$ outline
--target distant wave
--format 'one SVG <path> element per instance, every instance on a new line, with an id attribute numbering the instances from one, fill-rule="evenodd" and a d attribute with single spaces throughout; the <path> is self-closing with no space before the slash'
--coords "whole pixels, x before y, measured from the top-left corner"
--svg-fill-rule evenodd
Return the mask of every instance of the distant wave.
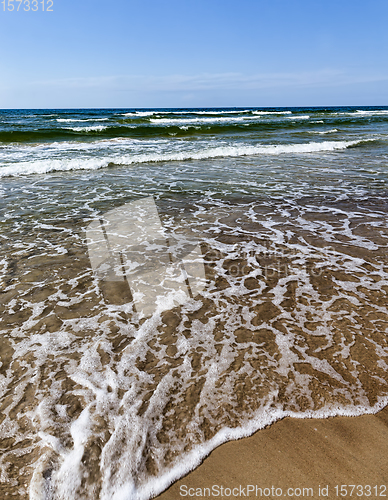
<path id="1" fill-rule="evenodd" d="M 386 122 L 388 118 L 388 110 L 316 110 L 306 108 L 303 112 L 300 108 L 293 110 L 223 110 L 170 110 L 162 111 L 156 110 L 120 112 L 114 112 L 109 115 L 95 113 L 94 115 L 77 113 L 58 115 L 55 119 L 37 116 L 35 121 L 29 120 L 21 127 L 19 121 L 6 120 L 0 123 L 0 148 L 8 144 L 38 143 L 71 140 L 79 141 L 84 136 L 85 142 L 93 138 L 107 139 L 112 138 L 133 138 L 145 140 L 155 140 L 173 136 L 177 138 L 184 137 L 209 137 L 210 134 L 221 137 L 225 134 L 237 134 L 241 136 L 248 134 L 272 134 L 278 130 L 282 133 L 313 129 L 313 124 L 326 123 L 330 129 L 344 130 L 344 127 L 351 127 L 355 124 L 363 125 L 370 122 Z"/>
<path id="2" fill-rule="evenodd" d="M 292 112 L 290 111 L 252 111 L 253 114 L 258 115 L 277 115 L 292 114 Z"/>
<path id="3" fill-rule="evenodd" d="M 72 130 L 76 132 L 93 132 L 106 130 L 109 127 L 101 125 L 96 125 L 98 126 L 87 126 L 81 127 L 83 126 L 77 127 L 70 127 L 70 130 Z"/>
<path id="4" fill-rule="evenodd" d="M 365 117 L 377 117 L 375 118 L 383 117 L 388 115 L 388 110 L 356 110 L 354 111 L 347 111 L 333 112 L 328 114 L 327 116 L 328 118 L 337 116 L 342 117 L 360 118 Z"/>
<path id="5" fill-rule="evenodd" d="M 63 118 L 57 118 L 56 121 L 61 123 L 72 122 L 87 122 L 91 121 L 92 122 L 103 121 L 107 121 L 110 119 L 108 118 L 99 118 L 81 119 Z"/>
<path id="6" fill-rule="evenodd" d="M 138 111 L 128 112 L 121 115 L 126 116 L 133 117 L 131 116 L 139 117 L 143 117 L 157 115 L 213 115 L 232 114 L 255 113 L 269 113 L 267 112 L 259 112 L 253 111 L 249 109 L 233 110 L 216 110 L 218 109 L 210 110 L 202 110 L 187 109 L 178 111 L 165 110 L 143 111 Z"/>
<path id="7" fill-rule="evenodd" d="M 253 112 L 254 113 L 255 112 L 249 109 L 245 109 L 246 110 L 216 110 L 210 111 L 212 110 L 206 111 L 190 111 L 189 114 L 207 115 L 228 114 L 240 114 Z M 172 112 L 170 113 L 176 114 L 183 113 L 181 112 Z"/>
<path id="8" fill-rule="evenodd" d="M 172 134 L 186 136 L 194 133 L 199 135 L 212 133 L 217 134 L 232 131 L 240 131 L 242 126 L 253 129 L 259 128 L 265 131 L 267 127 L 293 128 L 295 124 L 290 120 L 279 123 L 261 121 L 259 116 L 240 117 L 236 116 L 228 117 L 202 117 L 188 118 L 154 118 L 140 123 L 135 121 L 117 123 L 113 123 L 108 126 L 102 125 L 92 125 L 66 126 L 66 124 L 57 128 L 50 127 L 19 130 L 0 130 L 0 142 L 7 143 L 39 142 L 51 140 L 63 140 L 67 137 L 69 138 L 80 135 L 82 132 L 86 135 L 92 132 L 100 132 L 101 138 L 127 137 L 148 139 L 147 138 L 159 139 Z"/>
<path id="9" fill-rule="evenodd" d="M 156 114 L 160 114 L 160 112 L 156 111 L 135 111 L 133 112 L 129 112 L 121 114 L 121 116 L 130 117 L 144 117 L 151 116 Z"/>
<path id="10" fill-rule="evenodd" d="M 217 115 L 246 115 L 250 116 L 254 115 L 258 116 L 265 115 L 289 115 L 293 113 L 290 111 L 265 111 L 249 109 L 243 109 L 237 110 L 233 109 L 227 110 L 229 109 L 217 110 L 218 109 L 210 110 L 202 110 L 186 109 L 188 110 L 173 111 L 165 110 L 143 111 L 136 111 L 124 113 L 120 116 L 139 118 L 144 117 L 148 117 L 157 115 L 161 117 L 167 115 L 182 115 L 182 118 L 187 117 L 187 115 L 210 115 L 213 117 L 217 117 Z"/>
<path id="11" fill-rule="evenodd" d="M 356 113 L 360 115 L 368 115 L 366 116 L 375 115 L 388 115 L 388 110 L 357 110 Z"/>
<path id="12" fill-rule="evenodd" d="M 242 122 L 246 120 L 255 120 L 259 119 L 255 116 L 242 116 L 240 117 L 213 117 L 191 118 L 151 118 L 150 121 L 151 123 L 167 125 L 183 125 L 192 124 L 231 123 Z"/>
<path id="13" fill-rule="evenodd" d="M 226 146 L 212 147 L 195 151 L 185 151 L 170 153 L 146 153 L 98 158 L 57 159 L 20 162 L 5 166 L 0 168 L 0 177 L 47 173 L 55 171 L 86 170 L 94 170 L 114 165 L 128 165 L 138 163 L 144 163 L 174 161 L 197 160 L 224 157 L 233 157 L 263 155 L 271 155 L 292 154 L 309 153 L 339 150 L 344 149 L 366 142 L 365 140 L 354 140 L 352 141 L 336 141 L 314 142 L 299 144 L 243 146 Z"/>
<path id="14" fill-rule="evenodd" d="M 334 133 L 338 132 L 338 129 L 335 128 L 333 129 L 322 131 L 313 130 L 311 131 L 307 131 L 308 133 L 313 134 L 317 134 L 326 135 L 324 134 Z"/>
<path id="15" fill-rule="evenodd" d="M 310 115 L 293 115 L 288 117 L 290 119 L 309 119 L 310 117 Z"/>

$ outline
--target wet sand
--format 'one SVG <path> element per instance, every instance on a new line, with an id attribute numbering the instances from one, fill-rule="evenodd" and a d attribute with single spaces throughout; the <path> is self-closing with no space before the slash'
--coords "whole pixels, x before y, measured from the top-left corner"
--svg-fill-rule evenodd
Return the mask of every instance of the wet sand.
<path id="1" fill-rule="evenodd" d="M 151 491 L 160 491 L 172 469 L 185 472 L 199 463 L 188 454 L 201 448 L 203 458 L 212 439 L 223 429 L 232 429 L 239 437 L 287 414 L 324 416 L 343 412 L 366 411 L 387 397 L 387 300 L 388 284 L 386 214 L 370 214 L 368 207 L 342 206 L 340 214 L 318 206 L 278 206 L 277 201 L 271 208 L 237 203 L 211 210 L 207 204 L 195 216 L 166 211 L 161 214 L 162 223 L 170 225 L 169 242 L 185 238 L 200 242 L 207 288 L 191 300 L 149 317 L 135 316 L 129 282 L 104 282 L 93 274 L 85 239 L 85 219 L 55 222 L 54 226 L 38 223 L 21 231 L 16 224 L 4 251 L 4 289 L 0 294 L 0 376 L 6 377 L 0 408 L 1 498 L 73 500 L 115 499 L 135 486 L 141 499 L 148 499 Z M 387 418 L 383 419 L 379 416 L 317 420 L 285 419 L 249 438 L 218 447 L 200 467 L 161 495 L 165 499 L 183 498 L 186 488 L 220 486 L 232 488 L 256 485 L 263 490 L 262 498 L 279 498 L 270 492 L 272 487 L 286 497 L 288 488 L 301 488 L 299 497 L 336 498 L 335 485 L 350 484 L 377 486 L 377 490 L 350 497 L 384 498 L 382 471 L 387 470 Z M 204 490 L 191 490 L 196 497 L 211 498 Z M 172 245 L 167 249 L 180 260 L 179 249 Z M 293 211 L 293 227 L 282 210 Z M 329 495 L 320 495 L 318 488 L 328 485 Z M 313 488 L 313 494 L 303 494 L 303 488 Z M 216 498 L 234 498 L 227 494 Z"/>
<path id="2" fill-rule="evenodd" d="M 218 485 L 218 490 L 213 491 L 221 493 L 221 488 L 237 488 L 240 496 L 240 484 L 247 496 L 247 485 L 257 486 L 262 489 L 262 497 L 259 489 L 256 497 L 256 490 L 250 493 L 251 498 L 278 498 L 280 493 L 282 497 L 317 498 L 383 498 L 388 496 L 388 406 L 377 414 L 354 417 L 337 417 L 325 419 L 304 419 L 286 418 L 244 439 L 226 443 L 214 450 L 199 467 L 175 483 L 156 499 L 160 500 L 172 500 L 184 498 L 199 498 L 198 493 L 203 493 L 202 498 L 214 498 L 203 488 L 210 488 L 214 485 Z M 341 485 L 347 485 L 347 495 L 341 496 Z M 224 494 L 215 497 L 221 499 L 239 497 L 232 495 L 228 496 Z M 349 485 L 356 485 L 351 496 Z M 368 489 L 366 485 L 371 485 L 370 495 Z M 335 488 L 338 484 L 338 496 Z M 312 488 L 312 493 L 305 488 Z"/>

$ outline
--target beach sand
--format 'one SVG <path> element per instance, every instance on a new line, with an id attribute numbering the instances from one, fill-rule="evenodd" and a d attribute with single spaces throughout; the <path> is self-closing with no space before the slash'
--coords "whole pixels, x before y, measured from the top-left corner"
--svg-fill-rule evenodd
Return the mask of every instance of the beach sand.
<path id="1" fill-rule="evenodd" d="M 283 497 L 316 498 L 383 498 L 388 496 L 388 406 L 377 414 L 352 417 L 337 417 L 325 419 L 304 419 L 286 418 L 256 433 L 250 437 L 224 444 L 213 451 L 199 467 L 175 483 L 162 494 L 158 496 L 158 500 L 172 500 L 184 498 L 199 498 L 195 494 L 202 493 L 202 498 L 212 498 L 204 488 L 210 488 L 214 485 L 218 485 L 218 492 L 222 493 L 220 487 L 229 488 L 245 488 L 243 493 L 247 494 L 246 485 L 262 488 L 262 498 L 279 498 L 278 494 Z M 347 494 L 341 495 L 341 485 L 348 485 Z M 256 490 L 250 493 L 250 498 L 260 498 L 260 489 L 257 496 Z M 213 498 L 221 499 L 237 497 L 232 495 L 228 496 L 224 494 Z M 350 485 L 362 485 L 362 489 L 357 486 L 350 495 Z M 313 495 L 306 489 L 303 493 L 303 488 L 312 488 Z M 371 485 L 371 492 L 364 485 Z M 338 496 L 335 488 L 338 484 Z M 272 487 L 281 489 L 276 491 Z"/>
<path id="2" fill-rule="evenodd" d="M 28 225 L 21 232 L 16 224 L 10 235 L 13 259 L 8 258 L 9 246 L 2 249 L 5 261 L 4 282 L 7 288 L 0 294 L 1 374 L 8 377 L 0 407 L 1 441 L 1 481 L 4 486 L 0 498 L 88 500 L 123 498 L 136 488 L 164 487 L 163 480 L 172 469 L 188 470 L 194 463 L 187 455 L 197 447 L 207 446 L 223 428 L 249 433 L 246 426 L 258 415 L 262 426 L 282 411 L 291 414 L 326 416 L 331 407 L 341 412 L 365 411 L 387 398 L 387 302 L 388 284 L 386 212 L 370 213 L 376 206 L 336 205 L 337 214 L 323 212 L 306 202 L 302 207 L 283 205 L 290 215 L 278 214 L 279 206 L 245 205 L 240 201 L 215 209 L 206 203 L 195 217 L 169 202 L 161 217 L 174 228 L 175 240 L 200 243 L 207 288 L 192 299 L 147 318 L 134 313 L 129 282 L 96 282 L 84 242 L 84 219 L 61 222 L 56 231 L 38 221 L 35 233 Z M 263 494 L 251 498 L 305 497 L 316 498 L 341 498 L 341 485 L 360 485 L 349 498 L 383 498 L 388 495 L 388 409 L 375 416 L 321 419 L 283 419 L 249 438 L 221 445 L 197 469 L 170 487 L 159 499 L 192 498 L 243 498 L 249 484 L 262 489 Z M 214 486 L 241 490 L 241 495 L 209 495 L 205 490 Z M 167 247 L 180 260 L 184 244 Z M 280 236 L 278 240 L 268 232 L 268 220 Z"/>

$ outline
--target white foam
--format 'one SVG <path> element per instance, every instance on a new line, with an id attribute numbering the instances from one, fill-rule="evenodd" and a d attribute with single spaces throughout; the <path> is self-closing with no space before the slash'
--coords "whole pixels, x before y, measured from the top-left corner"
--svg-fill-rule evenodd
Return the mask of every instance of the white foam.
<path id="1" fill-rule="evenodd" d="M 281 309 L 290 282 L 297 280 L 296 303 L 291 315 L 284 307 L 279 316 L 302 329 L 310 339 L 316 334 L 324 337 L 328 346 L 339 346 L 338 356 L 349 358 L 349 343 L 346 332 L 331 323 L 342 318 L 344 313 L 329 309 L 337 299 L 345 299 L 357 306 L 366 297 L 357 290 L 361 286 L 377 293 L 388 283 L 386 269 L 373 266 L 381 281 L 374 282 L 369 271 L 362 267 L 364 260 L 332 249 L 316 247 L 300 238 L 296 244 L 288 242 L 288 229 L 292 224 L 297 232 L 340 240 L 344 235 L 351 240 L 347 245 L 360 242 L 356 224 L 348 223 L 352 218 L 361 223 L 365 214 L 320 206 L 291 204 L 276 207 L 261 220 L 262 203 L 235 205 L 232 211 L 228 202 L 213 200 L 210 188 L 203 206 L 200 201 L 193 204 L 195 212 L 188 216 L 169 217 L 169 229 L 201 230 L 209 247 L 221 251 L 215 271 L 231 285 L 225 290 L 210 289 L 203 291 L 203 298 L 214 301 L 215 309 L 204 323 L 196 318 L 188 328 L 185 320 L 202 307 L 201 298 L 185 302 L 180 323 L 175 329 L 176 340 L 167 340 L 160 334 L 161 318 L 157 313 L 140 325 L 115 321 L 126 306 L 105 305 L 100 294 L 90 316 L 64 320 L 64 330 L 26 334 L 50 303 L 66 308 L 90 299 L 96 291 L 82 279 L 88 273 L 84 268 L 74 271 L 74 275 L 51 272 L 56 290 L 46 301 L 32 304 L 34 294 L 22 295 L 23 307 L 34 309 L 30 319 L 13 331 L 16 360 L 22 358 L 26 372 L 12 395 L 11 408 L 15 408 L 29 383 L 37 390 L 37 407 L 28 415 L 33 423 L 31 451 L 39 445 L 51 451 L 43 462 L 37 461 L 30 491 L 31 499 L 99 498 L 103 500 L 146 500 L 164 490 L 174 481 L 194 468 L 221 443 L 246 436 L 287 416 L 295 418 L 325 418 L 338 415 L 350 416 L 375 413 L 388 403 L 384 386 L 375 406 L 368 405 L 365 388 L 374 375 L 373 359 L 380 358 L 380 367 L 384 368 L 388 352 L 384 340 L 370 339 L 371 370 L 366 362 L 359 374 L 356 370 L 358 354 L 349 359 L 350 372 L 354 368 L 354 380 L 349 381 L 346 371 L 327 361 L 334 359 L 329 352 L 315 356 L 313 347 L 290 327 L 281 332 L 273 321 L 262 318 L 262 325 L 275 339 L 278 356 L 250 341 L 236 344 L 236 329 L 241 327 L 254 331 L 255 308 L 268 300 L 263 291 L 267 286 L 256 257 L 272 251 L 292 251 L 290 266 L 293 273 L 280 279 L 271 290 L 269 302 Z M 351 272 L 356 281 L 333 280 L 335 292 L 330 300 L 321 297 L 310 281 L 308 272 L 299 272 L 298 267 L 308 263 L 309 257 L 329 271 Z M 233 277 L 224 268 L 225 260 L 241 258 L 255 268 L 250 275 L 258 278 L 261 287 L 252 296 L 242 283 L 245 278 Z M 98 479 L 90 477 L 84 455 L 97 440 L 102 440 Z M 249 388 L 243 405 L 239 404 L 241 393 L 236 383 L 247 377 L 264 390 L 262 394 L 253 393 L 256 409 L 251 409 Z M 321 409 L 302 411 L 298 398 L 302 396 L 308 408 L 315 408 L 310 381 L 329 394 Z M 58 399 L 65 391 L 81 403 L 82 412 L 76 416 L 65 413 L 65 402 L 57 412 Z M 112 355 L 111 320 L 131 343 L 118 354 Z M 196 404 L 185 412 L 185 397 L 201 376 L 205 379 Z M 214 229 L 247 236 L 247 240 L 228 244 L 213 237 Z M 333 385 L 312 374 L 301 374 L 293 364 L 299 361 L 339 383 Z M 7 409 L 0 437 L 15 436 Z M 44 218 L 35 227 L 41 231 L 58 230 L 62 227 Z M 367 305 L 384 314 L 388 313 L 385 302 L 370 297 Z M 215 348 L 220 345 L 214 334 L 220 318 L 223 335 L 221 353 Z M 178 353 L 170 368 L 166 368 L 171 359 L 165 352 L 173 342 Z M 138 361 L 146 359 L 149 354 L 157 371 L 139 366 Z M 332 216 L 325 220 L 303 216 L 309 210 Z M 377 232 L 387 223 L 384 215 L 374 214 Z M 203 429 L 204 417 L 216 434 L 208 440 Z M 202 353 L 199 371 L 192 368 L 193 353 Z M 21 296 L 16 295 L 5 304 L 16 311 Z M 62 386 L 63 377 L 55 377 L 59 370 L 77 386 Z M 44 367 L 48 383 L 42 390 L 38 375 Z M 145 464 L 148 458 L 159 468 L 157 474 L 150 473 Z M 314 332 L 307 328 L 306 321 L 322 323 Z M 278 399 L 280 386 L 286 389 L 287 399 Z M 356 308 L 351 316 L 353 327 L 358 328 Z M 255 241 L 265 236 L 270 248 Z M 66 296 L 69 283 L 78 292 Z M 259 354 L 263 363 L 253 368 L 249 363 L 257 361 Z M 20 244 L 17 248 L 29 255 L 27 245 Z M 28 438 L 20 429 L 17 442 Z M 237 216 L 237 225 L 227 220 L 230 215 Z M 0 472 L 7 474 L 7 456 Z M 108 354 L 108 361 L 103 361 L 101 350 Z M 245 359 L 234 365 L 242 352 Z M 143 412 L 138 411 L 146 399 L 147 403 Z M 248 229 L 244 229 L 244 220 L 250 222 Z M 75 247 L 72 241 L 66 241 L 69 248 Z M 68 356 L 72 353 L 78 353 L 74 360 Z M 88 490 L 79 492 L 86 482 Z M 101 492 L 96 493 L 97 483 L 101 486 Z M 159 441 L 159 431 L 165 439 Z M 56 245 L 64 245 L 62 238 Z"/>
<path id="2" fill-rule="evenodd" d="M 102 150 L 106 153 L 106 149 L 118 149 L 131 147 L 140 145 L 146 147 L 154 147 L 168 142 L 168 139 L 152 139 L 152 142 L 142 139 L 119 137 L 113 137 L 115 138 L 100 139 L 88 142 L 72 141 L 65 141 L 48 143 L 26 144 L 16 144 L 8 145 L 2 149 L 1 154 L 2 159 L 7 159 L 7 154 L 11 160 L 21 156 L 27 157 L 31 154 L 38 154 L 40 157 L 45 154 L 49 155 L 61 153 L 72 153 L 73 151 Z"/>
<path id="3" fill-rule="evenodd" d="M 156 111 L 136 111 L 134 112 L 130 112 L 122 114 L 122 116 L 131 117 L 144 117 L 151 116 L 156 114 L 160 114 L 160 112 Z"/>
<path id="4" fill-rule="evenodd" d="M 338 129 L 334 129 L 336 128 L 328 130 L 322 131 L 308 131 L 308 133 L 315 134 L 325 135 L 327 134 L 334 133 L 338 132 Z"/>
<path id="5" fill-rule="evenodd" d="M 324 419 L 337 416 L 350 417 L 365 415 L 372 415 L 377 413 L 383 408 L 388 405 L 388 398 L 382 398 L 372 407 L 365 407 L 361 405 L 357 405 L 347 408 L 343 408 L 327 405 L 324 409 L 316 411 L 297 412 L 283 411 L 279 409 L 266 407 L 265 412 L 259 412 L 249 421 L 244 426 L 236 428 L 224 428 L 217 433 L 211 440 L 196 448 L 185 455 L 180 463 L 176 465 L 170 470 L 161 476 L 149 480 L 146 485 L 136 489 L 133 482 L 129 481 L 109 491 L 109 495 L 104 496 L 102 500 L 148 500 L 166 490 L 170 485 L 190 472 L 200 465 L 204 459 L 215 449 L 222 444 L 250 436 L 256 432 L 286 417 L 302 419 L 311 418 Z"/>
<path id="6" fill-rule="evenodd" d="M 308 119 L 311 117 L 308 115 L 291 115 L 293 116 L 289 116 L 288 118 L 293 120 L 296 119 Z"/>
<path id="7" fill-rule="evenodd" d="M 224 146 L 204 148 L 198 151 L 187 150 L 170 153 L 144 153 L 127 155 L 96 158 L 50 159 L 20 162 L 0 167 L 0 177 L 47 173 L 54 171 L 87 170 L 94 170 L 106 167 L 111 163 L 118 165 L 129 165 L 137 163 L 195 160 L 223 157 L 233 157 L 265 155 L 297 154 L 341 150 L 359 144 L 363 140 L 354 140 L 352 141 L 332 141 L 277 145 L 258 145 Z"/>
<path id="8" fill-rule="evenodd" d="M 248 113 L 252 111 L 248 109 L 244 109 L 246 110 L 230 110 L 220 111 L 216 110 L 212 111 L 198 111 L 196 110 L 188 111 L 187 114 L 212 115 L 216 115 L 221 114 L 219 115 L 226 114 L 237 114 Z M 178 114 L 184 114 L 184 112 L 173 112 L 171 113 Z M 254 111 L 251 112 L 254 113 Z"/>
<path id="9" fill-rule="evenodd" d="M 56 121 L 61 123 L 74 122 L 87 122 L 91 121 L 92 122 L 103 121 L 107 121 L 110 119 L 108 118 L 99 118 L 81 119 L 77 119 L 63 118 L 60 118 L 56 119 Z"/>
<path id="10" fill-rule="evenodd" d="M 150 122 L 159 125 L 159 124 L 168 125 L 177 125 L 200 124 L 223 123 L 234 123 L 243 122 L 247 120 L 257 120 L 257 117 L 253 116 L 243 116 L 239 117 L 221 117 L 187 118 L 154 118 L 150 119 Z"/>
<path id="11" fill-rule="evenodd" d="M 138 111 L 125 113 L 121 116 L 127 116 L 131 117 L 133 116 L 144 117 L 156 115 L 166 115 L 170 114 L 175 115 L 211 115 L 234 114 L 239 114 L 252 112 L 248 109 L 242 110 L 220 110 L 206 111 L 191 109 L 186 110 L 178 111 L 157 110 L 153 111 Z M 251 111 L 256 114 L 265 114 L 271 112 L 259 112 Z"/>
<path id="12" fill-rule="evenodd" d="M 372 116 L 386 115 L 388 114 L 388 110 L 356 110 L 354 111 L 334 112 L 330 113 L 329 117 L 334 116 L 349 116 L 353 117 Z"/>
<path id="13" fill-rule="evenodd" d="M 252 111 L 253 114 L 260 115 L 289 115 L 293 113 L 290 111 Z"/>
<path id="14" fill-rule="evenodd" d="M 71 127 L 68 129 L 78 132 L 85 132 L 98 131 L 102 131 L 108 128 L 108 126 L 98 125 L 99 126 L 94 126 L 76 127 Z"/>
<path id="15" fill-rule="evenodd" d="M 375 115 L 388 115 L 388 110 L 357 110 L 356 113 L 360 115 L 370 116 Z"/>

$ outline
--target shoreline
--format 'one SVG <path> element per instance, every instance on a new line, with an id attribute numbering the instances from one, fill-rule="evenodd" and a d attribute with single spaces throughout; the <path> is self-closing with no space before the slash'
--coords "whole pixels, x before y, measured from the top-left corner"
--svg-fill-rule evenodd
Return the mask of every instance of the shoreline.
<path id="1" fill-rule="evenodd" d="M 347 417 L 340 416 L 323 419 L 306 418 L 302 419 L 287 417 L 248 437 L 225 443 L 214 450 L 198 467 L 176 482 L 156 498 L 160 500 L 172 500 L 186 498 L 239 498 L 248 497 L 247 485 L 259 488 L 249 492 L 251 498 L 321 498 L 333 499 L 338 498 L 383 498 L 388 496 L 388 405 L 376 414 Z M 341 495 L 341 485 L 347 485 L 347 494 Z M 355 485 L 352 494 L 350 485 Z M 371 486 L 370 495 L 367 486 Z"/>

